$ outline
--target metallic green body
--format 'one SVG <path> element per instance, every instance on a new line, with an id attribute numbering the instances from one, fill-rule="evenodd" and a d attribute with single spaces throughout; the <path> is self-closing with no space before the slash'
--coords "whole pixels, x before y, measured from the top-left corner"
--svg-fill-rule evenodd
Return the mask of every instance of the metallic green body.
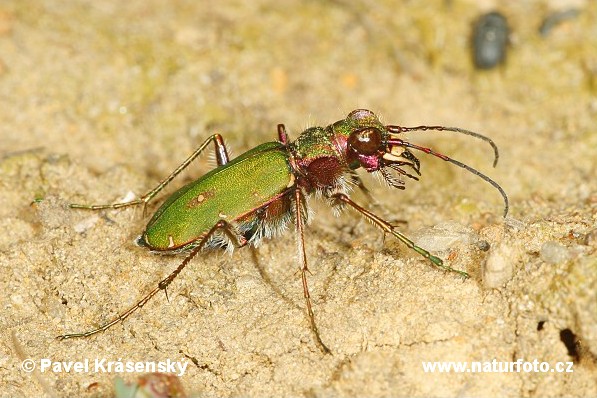
<path id="1" fill-rule="evenodd" d="M 157 211 L 149 222 L 141 238 L 142 244 L 156 251 L 184 250 L 206 234 L 219 220 L 236 221 L 252 216 L 256 209 L 263 207 L 280 197 L 294 182 L 288 151 L 284 145 L 279 142 L 269 142 L 256 147 L 183 187 L 170 196 Z"/>
<path id="2" fill-rule="evenodd" d="M 403 127 L 395 125 L 383 125 L 372 111 L 357 109 L 349 113 L 346 118 L 326 127 L 313 127 L 306 130 L 292 143 L 288 138 L 284 125 L 278 125 L 278 141 L 262 144 L 230 161 L 223 139 L 220 134 L 214 134 L 207 139 L 179 166 L 157 186 L 135 200 L 104 205 L 83 205 L 71 204 L 71 207 L 91 210 L 114 209 L 137 205 L 146 205 L 167 185 L 196 159 L 210 144 L 214 145 L 218 167 L 172 194 L 152 217 L 137 243 L 154 251 L 168 253 L 189 252 L 183 261 L 153 289 L 133 306 L 110 321 L 86 332 L 65 334 L 60 339 L 90 336 L 102 332 L 123 321 L 146 304 L 159 292 L 166 289 L 197 254 L 204 248 L 221 248 L 230 249 L 260 242 L 261 238 L 271 238 L 284 231 L 288 222 L 293 221 L 297 238 L 298 258 L 304 297 L 311 328 L 322 351 L 326 353 L 330 352 L 320 338 L 312 308 L 307 279 L 308 270 L 304 236 L 304 229 L 308 219 L 307 196 L 314 194 L 323 197 L 337 209 L 347 206 L 358 212 L 385 233 L 391 235 L 441 269 L 468 277 L 467 272 L 454 269 L 398 231 L 395 226 L 351 200 L 349 196 L 351 185 L 360 189 L 370 197 L 361 180 L 354 170 L 362 168 L 368 172 L 379 172 L 389 187 L 404 189 L 403 176 L 417 181 L 420 174 L 420 161 L 409 149 L 421 151 L 458 166 L 476 175 L 492 185 L 502 194 L 505 204 L 504 217 L 508 210 L 508 198 L 503 189 L 493 180 L 467 165 L 426 147 L 416 145 L 402 138 L 402 134 L 411 131 L 451 131 L 485 140 L 493 147 L 495 155 L 494 166 L 498 158 L 497 146 L 489 138 L 474 132 L 453 127 L 433 126 Z"/>

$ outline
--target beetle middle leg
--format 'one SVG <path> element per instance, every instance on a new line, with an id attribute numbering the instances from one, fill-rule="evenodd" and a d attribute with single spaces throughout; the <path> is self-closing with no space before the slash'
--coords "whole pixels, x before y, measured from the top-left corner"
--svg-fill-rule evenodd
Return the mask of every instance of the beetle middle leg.
<path id="1" fill-rule="evenodd" d="M 222 230 L 237 246 L 241 247 L 247 244 L 246 239 L 234 231 L 230 224 L 224 220 L 220 220 L 202 237 L 197 242 L 199 243 L 190 252 L 175 270 L 159 282 L 157 286 L 147 294 L 133 306 L 126 311 L 120 314 L 112 320 L 96 328 L 85 332 L 65 334 L 57 337 L 57 339 L 62 340 L 73 338 L 90 336 L 106 330 L 118 323 L 128 318 L 129 316 L 149 302 L 158 292 L 162 290 L 166 291 L 167 288 L 178 275 L 196 255 L 200 252 L 211 237 L 218 231 Z"/>
<path id="2" fill-rule="evenodd" d="M 466 278 L 470 277 L 467 272 L 457 270 L 443 263 L 442 259 L 433 255 L 426 250 L 414 244 L 414 242 L 395 229 L 395 227 L 388 222 L 355 203 L 347 195 L 340 193 L 331 195 L 331 199 L 333 199 L 345 203 L 364 216 L 385 232 L 393 235 L 407 246 L 432 262 L 436 266 L 447 271 L 456 273 Z"/>
<path id="3" fill-rule="evenodd" d="M 90 210 L 115 209 L 143 204 L 146 205 L 164 188 L 197 158 L 213 140 L 215 147 L 216 158 L 218 166 L 225 165 L 229 160 L 229 156 L 221 134 L 214 134 L 207 139 L 181 164 L 166 178 L 160 182 L 157 186 L 146 193 L 137 199 L 130 201 L 117 203 L 96 205 L 70 204 L 69 207 L 73 208 Z"/>
<path id="4" fill-rule="evenodd" d="M 316 341 L 322 351 L 326 354 L 330 354 L 331 352 L 327 346 L 322 341 L 316 324 L 312 307 L 310 295 L 308 287 L 307 274 L 309 271 L 307 264 L 307 259 L 305 250 L 304 233 L 304 213 L 303 215 L 304 197 L 300 188 L 297 186 L 294 191 L 294 205 L 295 223 L 297 235 L 298 255 L 300 263 L 300 269 L 304 295 L 305 300 L 312 331 L 313 331 Z"/>

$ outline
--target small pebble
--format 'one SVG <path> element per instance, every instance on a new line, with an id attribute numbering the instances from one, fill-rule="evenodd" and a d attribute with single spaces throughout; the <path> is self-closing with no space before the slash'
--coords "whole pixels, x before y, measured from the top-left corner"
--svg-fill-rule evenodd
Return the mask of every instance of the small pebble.
<path id="1" fill-rule="evenodd" d="M 554 241 L 548 241 L 543 244 L 540 250 L 540 258 L 544 261 L 550 264 L 560 264 L 568 261 L 571 257 L 570 251 L 566 247 L 559 243 Z"/>
<path id="2" fill-rule="evenodd" d="M 492 248 L 485 263 L 482 268 L 482 280 L 485 287 L 490 288 L 497 288 L 501 287 L 512 278 L 514 264 L 518 259 L 517 251 L 512 246 L 505 241 L 494 249 Z"/>
<path id="3" fill-rule="evenodd" d="M 585 245 L 590 246 L 597 246 L 597 229 L 594 229 L 585 235 L 584 242 Z"/>

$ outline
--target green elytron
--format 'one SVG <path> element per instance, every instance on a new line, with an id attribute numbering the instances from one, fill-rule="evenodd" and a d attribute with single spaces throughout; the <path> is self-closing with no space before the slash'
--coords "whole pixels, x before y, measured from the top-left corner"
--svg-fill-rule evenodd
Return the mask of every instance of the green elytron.
<path id="1" fill-rule="evenodd" d="M 138 243 L 157 251 L 187 250 L 202 243 L 199 237 L 207 232 L 220 221 L 237 222 L 240 235 L 246 234 L 247 228 L 252 229 L 257 228 L 256 222 L 261 212 L 273 211 L 272 202 L 279 201 L 281 196 L 294 184 L 295 179 L 289 162 L 288 151 L 281 143 L 272 142 L 260 145 L 235 159 L 211 171 L 198 180 L 191 183 L 171 195 L 150 220 L 144 233 L 139 239 Z M 270 224 L 274 222 L 272 213 L 268 219 Z M 268 228 L 262 223 L 261 228 Z"/>
<path id="2" fill-rule="evenodd" d="M 494 167 L 498 159 L 497 147 L 491 139 L 476 133 L 458 128 L 437 126 L 402 127 L 394 125 L 383 125 L 374 113 L 360 108 L 352 112 L 344 119 L 325 127 L 313 127 L 306 130 L 293 142 L 289 142 L 284 125 L 278 125 L 278 141 L 265 143 L 254 148 L 230 161 L 222 137 L 218 134 L 211 136 L 167 178 L 156 187 L 138 199 L 128 202 L 103 205 L 71 205 L 71 207 L 91 210 L 110 209 L 147 204 L 212 142 L 215 146 L 218 167 L 173 193 L 154 214 L 137 243 L 155 252 L 168 253 L 188 253 L 180 265 L 135 305 L 108 323 L 87 332 L 61 335 L 60 339 L 89 336 L 105 330 L 125 319 L 144 305 L 161 290 L 165 290 L 196 254 L 203 249 L 220 247 L 230 249 L 260 242 L 264 238 L 274 237 L 285 230 L 288 223 L 293 222 L 297 236 L 301 277 L 308 315 L 317 343 L 324 352 L 330 352 L 319 337 L 310 298 L 307 280 L 308 270 L 303 231 L 307 220 L 306 196 L 317 193 L 338 208 L 351 207 L 385 232 L 392 235 L 440 268 L 468 277 L 467 273 L 450 267 L 424 249 L 417 246 L 391 224 L 352 201 L 348 195 L 354 186 L 367 192 L 355 171 L 361 167 L 370 172 L 379 172 L 390 187 L 405 189 L 404 177 L 417 180 L 420 175 L 420 162 L 410 149 L 422 151 L 464 168 L 488 182 L 499 191 L 505 202 L 504 217 L 508 210 L 508 199 L 503 189 L 489 177 L 462 163 L 430 149 L 416 145 L 402 139 L 401 135 L 410 131 L 443 130 L 465 134 L 488 142 L 495 151 Z"/>

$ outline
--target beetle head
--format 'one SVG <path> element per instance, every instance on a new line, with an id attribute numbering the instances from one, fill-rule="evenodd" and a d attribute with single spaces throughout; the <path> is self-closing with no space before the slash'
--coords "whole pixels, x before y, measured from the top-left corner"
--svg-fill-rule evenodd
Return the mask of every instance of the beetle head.
<path id="1" fill-rule="evenodd" d="M 358 109 L 351 112 L 345 120 L 337 122 L 339 130 L 344 126 L 345 148 L 346 161 L 351 169 L 364 168 L 369 172 L 379 171 L 390 186 L 401 189 L 405 188 L 402 176 L 417 180 L 420 175 L 420 161 L 409 149 L 423 152 L 462 168 L 486 181 L 499 191 L 504 201 L 504 217 L 507 213 L 509 208 L 507 195 L 500 185 L 484 174 L 469 166 L 457 160 L 453 159 L 430 148 L 418 145 L 401 138 L 405 133 L 419 131 L 447 131 L 474 137 L 487 143 L 494 149 L 494 159 L 493 166 L 496 166 L 499 156 L 497 147 L 491 139 L 478 133 L 456 127 L 434 126 L 428 126 L 406 127 L 394 125 L 383 125 L 374 113 L 365 109 Z"/>
<path id="2" fill-rule="evenodd" d="M 348 158 L 358 167 L 363 167 L 369 172 L 379 171 L 385 180 L 389 185 L 400 189 L 404 189 L 404 181 L 399 177 L 404 176 L 417 180 L 419 178 L 407 171 L 409 167 L 415 174 L 420 175 L 420 163 L 417 157 L 405 146 L 403 141 L 399 140 L 384 127 L 377 127 L 367 126 L 352 131 L 348 138 L 347 143 Z"/>

